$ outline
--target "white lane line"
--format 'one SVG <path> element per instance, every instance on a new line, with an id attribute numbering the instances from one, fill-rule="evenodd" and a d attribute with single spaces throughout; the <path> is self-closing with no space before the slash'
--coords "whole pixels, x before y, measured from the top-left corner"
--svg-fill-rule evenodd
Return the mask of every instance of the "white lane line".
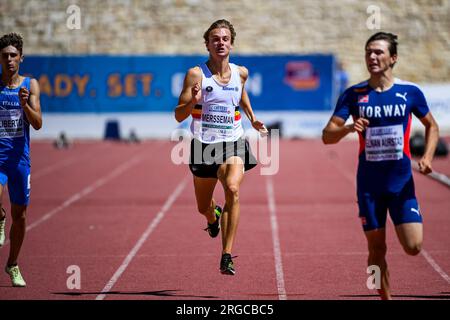
<path id="1" fill-rule="evenodd" d="M 270 214 L 270 218 L 272 234 L 272 238 L 274 251 L 275 265 L 275 269 L 276 273 L 278 294 L 279 300 L 287 300 L 287 296 L 286 292 L 285 285 L 281 252 L 279 237 L 278 225 L 276 212 L 274 192 L 273 183 L 271 178 L 267 176 L 266 183 L 266 187 L 268 199 L 268 205 Z"/>
<path id="2" fill-rule="evenodd" d="M 72 159 L 67 159 L 64 161 L 48 166 L 42 169 L 35 173 L 32 173 L 33 180 L 37 179 L 50 173 L 64 167 L 69 165 L 80 160 L 81 159 L 70 158 Z"/>
<path id="3" fill-rule="evenodd" d="M 426 250 L 423 249 L 422 248 L 421 253 L 427 261 L 440 276 L 449 284 L 450 284 L 450 278 L 442 269 L 436 262 L 429 254 Z"/>
<path id="4" fill-rule="evenodd" d="M 150 235 L 155 229 L 164 217 L 166 213 L 170 208 L 185 187 L 189 178 L 187 177 L 180 182 L 174 191 L 170 195 L 159 212 L 155 217 L 150 223 L 142 235 L 134 246 L 128 254 L 120 266 L 105 286 L 101 292 L 96 298 L 96 300 L 103 300 L 121 276 L 137 253 L 142 246 Z"/>

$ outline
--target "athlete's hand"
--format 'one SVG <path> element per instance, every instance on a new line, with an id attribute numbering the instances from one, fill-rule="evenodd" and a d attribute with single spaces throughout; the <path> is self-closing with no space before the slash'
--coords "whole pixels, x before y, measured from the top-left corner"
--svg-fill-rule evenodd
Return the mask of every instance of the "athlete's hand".
<path id="1" fill-rule="evenodd" d="M 25 87 L 21 87 L 19 91 L 19 97 L 21 106 L 25 106 L 27 104 L 29 97 L 30 92 Z"/>
<path id="2" fill-rule="evenodd" d="M 418 163 L 420 173 L 425 174 L 425 175 L 431 173 L 432 171 L 431 161 L 427 158 L 422 158 Z"/>
<path id="3" fill-rule="evenodd" d="M 201 99 L 201 97 L 202 93 L 201 88 L 199 83 L 196 83 L 191 89 L 192 99 L 192 103 L 197 104 Z"/>
<path id="4" fill-rule="evenodd" d="M 256 120 L 252 122 L 252 124 L 253 128 L 260 132 L 260 135 L 263 137 L 267 135 L 268 134 L 268 130 L 265 126 L 264 123 L 258 120 Z"/>
<path id="5" fill-rule="evenodd" d="M 364 118 L 359 118 L 352 124 L 351 129 L 352 133 L 353 132 L 357 131 L 362 133 L 367 128 L 369 124 L 369 120 L 368 120 Z"/>

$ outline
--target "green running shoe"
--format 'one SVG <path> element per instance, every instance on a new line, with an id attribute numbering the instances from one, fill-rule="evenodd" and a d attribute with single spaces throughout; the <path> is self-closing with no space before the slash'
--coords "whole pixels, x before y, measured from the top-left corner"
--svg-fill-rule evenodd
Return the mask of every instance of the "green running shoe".
<path id="1" fill-rule="evenodd" d="M 220 228 L 220 217 L 222 213 L 222 208 L 218 206 L 216 206 L 214 210 L 216 216 L 216 220 L 214 223 L 210 224 L 208 222 L 207 226 L 208 225 L 204 230 L 209 232 L 210 237 L 215 238 L 219 234 Z"/>
<path id="2" fill-rule="evenodd" d="M 13 287 L 24 287 L 27 285 L 26 284 L 20 272 L 18 265 L 15 265 L 10 267 L 6 266 L 5 268 L 5 272 L 9 274 Z"/>
<path id="3" fill-rule="evenodd" d="M 0 220 L 0 246 L 1 248 L 4 244 L 5 240 L 5 234 L 6 216 L 6 212 L 4 208 L 1 208 L 2 212 L 5 214 L 4 218 Z"/>

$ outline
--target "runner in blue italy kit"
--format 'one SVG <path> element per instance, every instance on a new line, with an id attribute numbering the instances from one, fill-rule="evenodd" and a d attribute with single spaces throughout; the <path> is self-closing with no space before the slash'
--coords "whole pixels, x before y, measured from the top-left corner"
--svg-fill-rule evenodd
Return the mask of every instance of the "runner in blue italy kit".
<path id="1" fill-rule="evenodd" d="M 38 81 L 19 75 L 19 67 L 24 58 L 23 53 L 23 41 L 20 35 L 13 33 L 0 37 L 1 63 L 2 69 L 0 87 L 0 200 L 7 184 L 10 198 L 12 222 L 10 233 L 10 249 L 9 256 L 5 270 L 11 278 L 12 285 L 18 287 L 24 287 L 26 284 L 20 272 L 17 261 L 25 235 L 26 227 L 26 212 L 29 202 L 31 186 L 30 163 L 30 125 L 38 131 L 42 125 L 42 117 L 39 97 L 40 93 Z M 5 243 L 5 227 L 6 213 L 2 206 L 0 214 L 0 247 Z"/>
<path id="2" fill-rule="evenodd" d="M 193 175 L 195 192 L 198 210 L 207 220 L 207 231 L 212 238 L 216 237 L 221 229 L 222 233 L 222 255 L 220 265 L 220 273 L 228 275 L 235 275 L 235 270 L 231 255 L 240 215 L 239 189 L 244 177 L 244 172 L 256 166 L 256 160 L 251 153 L 248 142 L 242 137 L 244 133 L 241 122 L 241 116 L 240 107 L 245 112 L 255 130 L 266 131 L 263 123 L 257 120 L 252 110 L 249 98 L 244 86 L 248 76 L 248 70 L 244 67 L 229 63 L 229 56 L 232 49 L 236 33 L 231 23 L 226 20 L 218 20 L 211 25 L 204 35 L 205 44 L 209 54 L 208 61 L 188 70 L 178 104 L 175 109 L 175 119 L 180 122 L 192 116 L 191 129 L 193 136 L 191 143 L 190 163 L 189 167 Z M 213 195 L 217 180 L 222 184 L 225 195 L 225 204 L 223 209 L 215 203 Z"/>
<path id="3" fill-rule="evenodd" d="M 397 36 L 389 33 L 380 32 L 373 35 L 366 43 L 365 54 L 366 65 L 370 75 L 369 80 L 350 87 L 340 96 L 332 117 L 324 129 L 322 138 L 325 144 L 337 143 L 350 132 L 357 132 L 360 144 L 357 177 L 357 192 L 359 213 L 368 243 L 369 252 L 368 265 L 377 265 L 381 272 L 381 287 L 378 291 L 382 299 L 391 299 L 389 287 L 389 273 L 385 257 L 387 252 L 385 228 L 388 210 L 394 224 L 399 241 L 407 254 L 416 255 L 420 252 L 423 239 L 422 215 L 415 194 L 411 165 L 411 156 L 409 145 L 412 115 L 420 119 L 425 128 L 426 138 L 425 152 L 419 163 L 420 173 L 427 174 L 432 171 L 431 164 L 437 144 L 439 135 L 438 126 L 429 109 L 423 93 L 416 84 L 394 78 L 392 70 L 397 60 Z M 354 123 L 346 125 L 346 121 L 351 116 Z"/>

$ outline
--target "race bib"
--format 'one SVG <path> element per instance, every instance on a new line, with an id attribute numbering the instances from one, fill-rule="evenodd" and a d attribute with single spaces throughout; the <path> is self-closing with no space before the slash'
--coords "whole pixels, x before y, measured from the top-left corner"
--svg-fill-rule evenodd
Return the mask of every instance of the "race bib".
<path id="1" fill-rule="evenodd" d="M 403 158 L 404 141 L 403 132 L 403 125 L 393 125 L 391 126 L 385 126 L 381 127 L 367 128 L 366 132 L 365 151 L 367 161 L 399 160 Z"/>
<path id="2" fill-rule="evenodd" d="M 225 106 L 213 105 L 206 107 L 209 109 L 202 112 L 202 126 L 201 130 L 202 134 L 202 138 L 204 141 L 227 140 L 233 137 L 234 121 L 234 107 L 230 108 Z"/>
<path id="3" fill-rule="evenodd" d="M 24 136 L 24 130 L 22 113 L 22 109 L 14 109 L 10 110 L 0 110 L 0 138 L 15 138 Z"/>

